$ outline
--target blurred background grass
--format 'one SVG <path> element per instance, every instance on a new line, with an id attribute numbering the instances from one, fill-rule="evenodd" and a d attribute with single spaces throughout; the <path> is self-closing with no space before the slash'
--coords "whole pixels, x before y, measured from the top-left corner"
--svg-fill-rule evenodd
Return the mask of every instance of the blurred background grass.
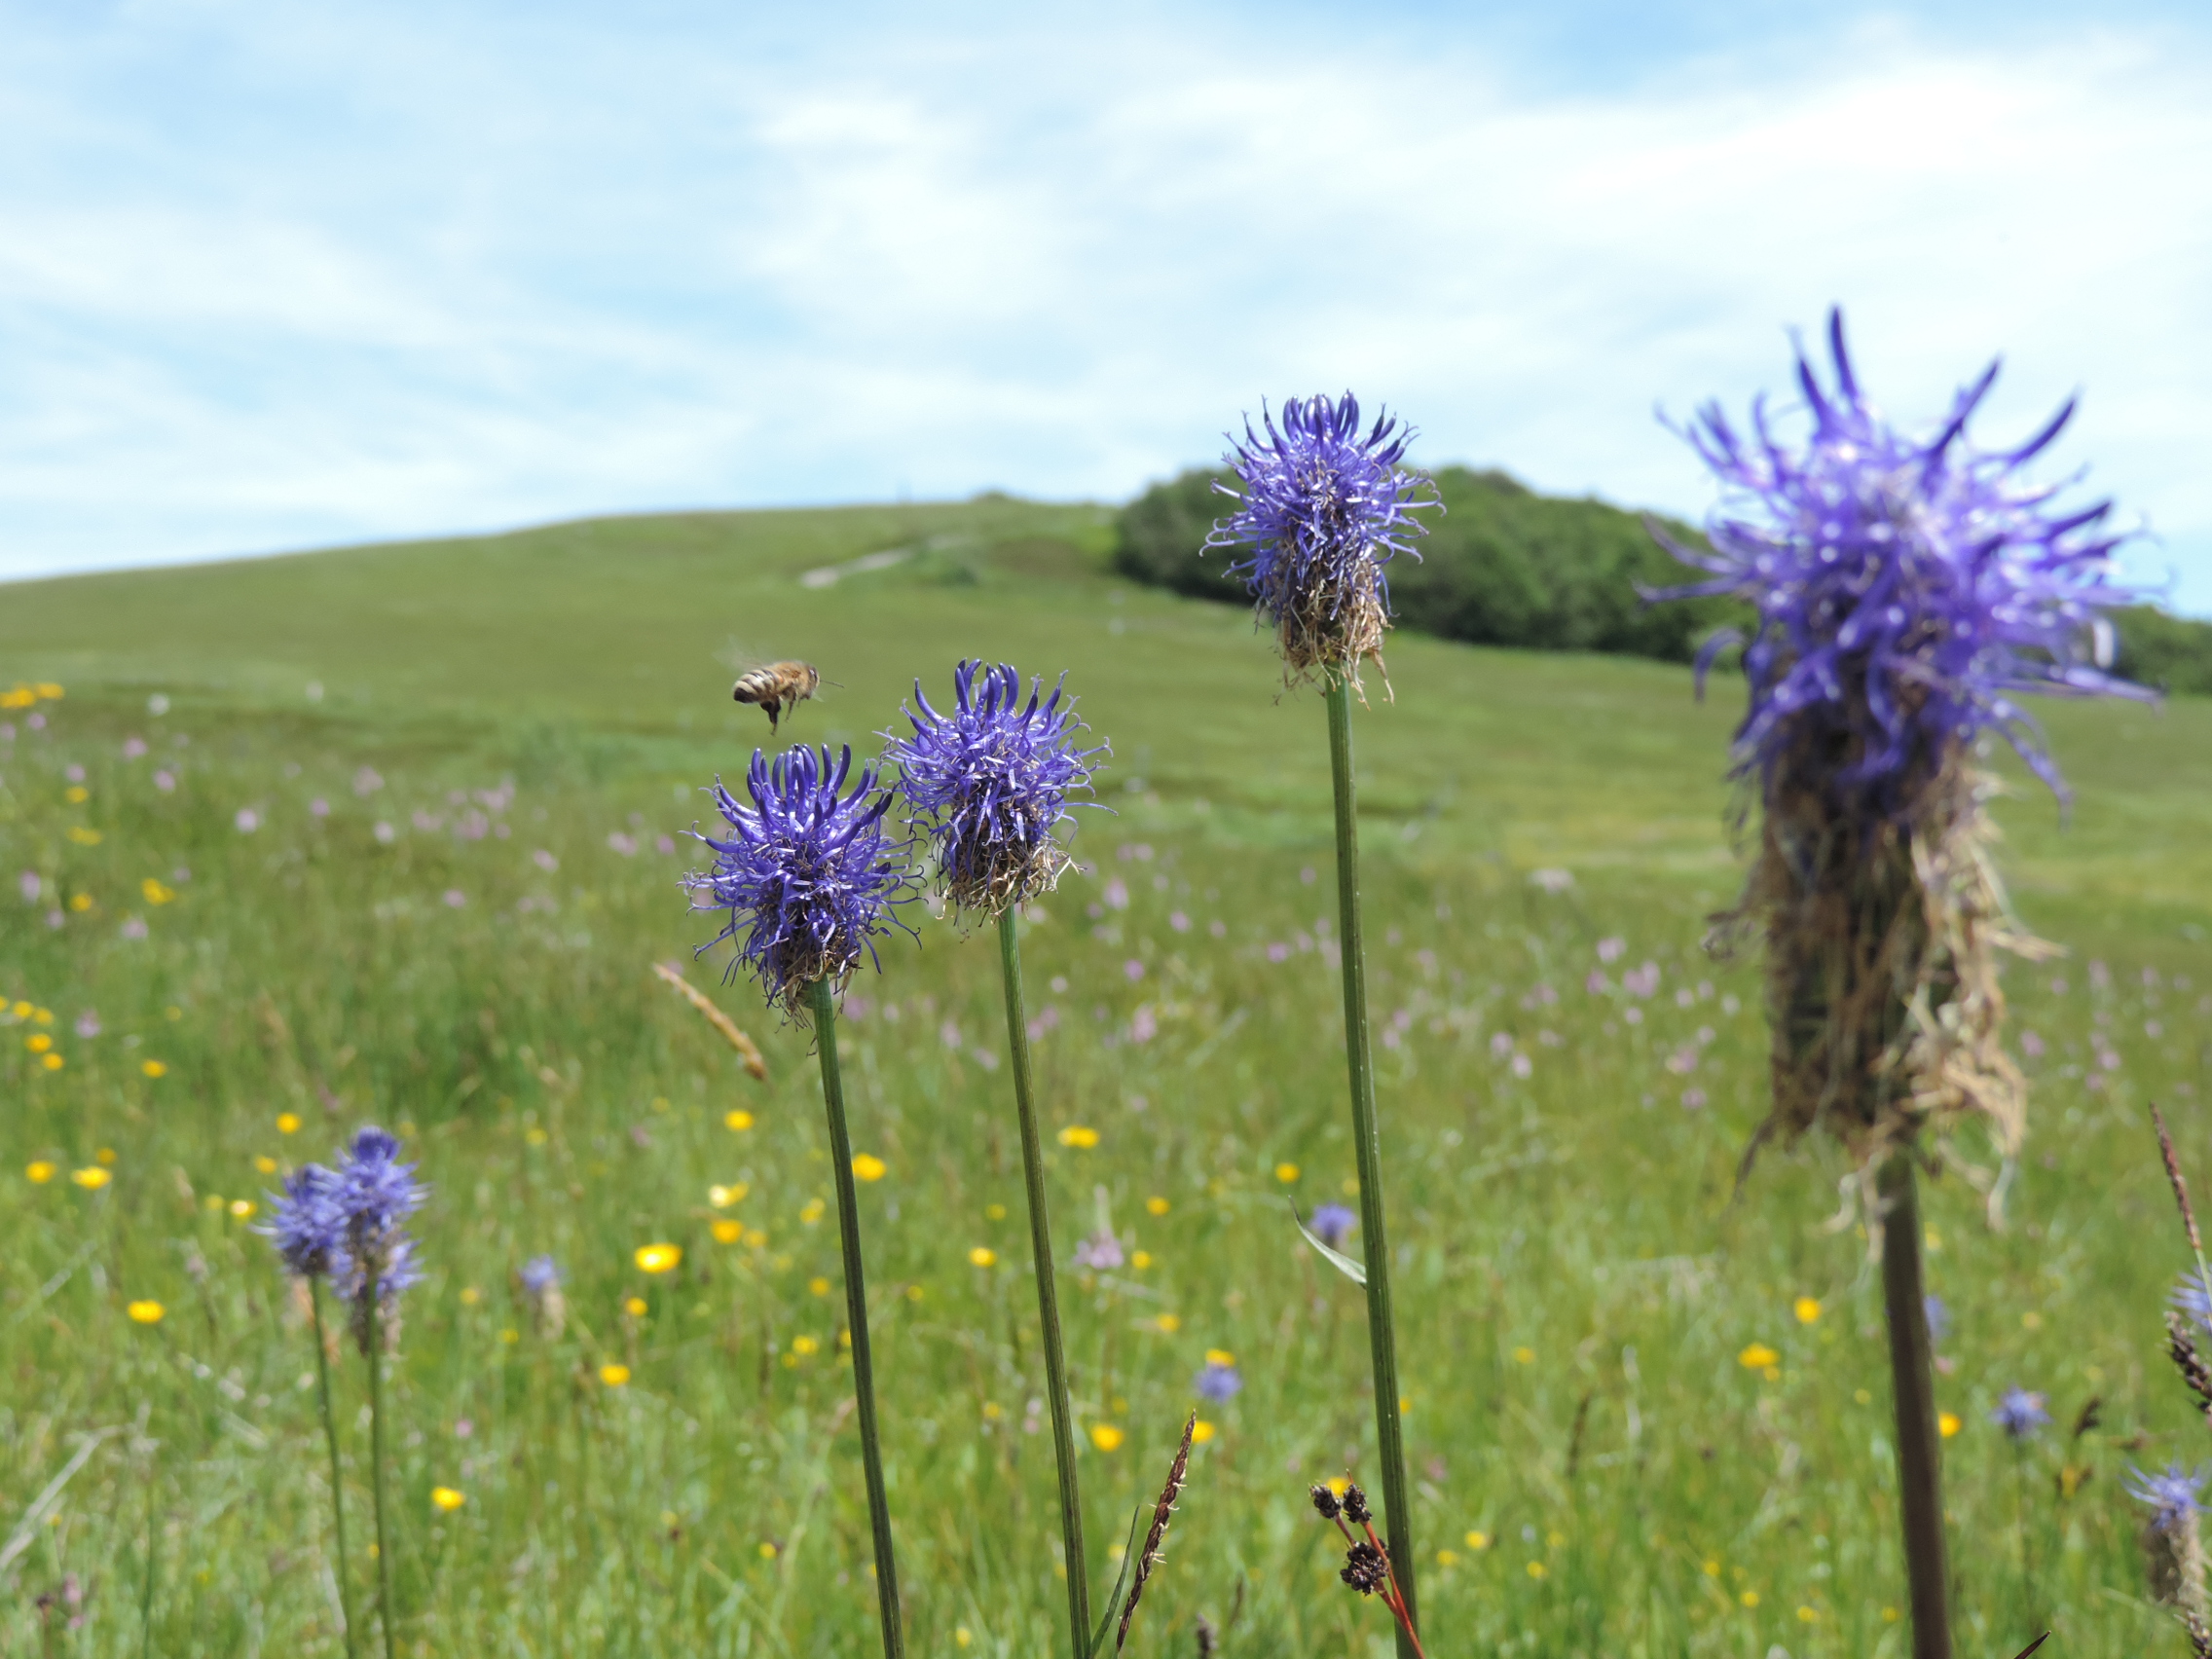
<path id="1" fill-rule="evenodd" d="M 736 985 L 716 994 L 769 1051 L 765 1088 L 648 971 L 713 932 L 676 886 L 711 775 L 736 776 L 766 723 L 726 697 L 739 665 L 799 655 L 837 682 L 790 729 L 871 753 L 910 686 L 976 653 L 1069 679 L 1114 759 L 1070 876 L 1027 943 L 1047 1111 L 1100 1140 L 1052 1152 L 1061 1249 L 1106 1221 L 1146 1260 L 1070 1288 L 1079 1418 L 1128 1437 L 1084 1457 L 1095 1571 L 1163 1466 L 1206 1348 L 1233 1350 L 1246 1387 L 1219 1409 L 1133 1644 L 1188 1652 L 1198 1613 L 1229 1627 L 1224 1652 L 1382 1648 L 1386 1621 L 1345 1591 L 1302 1488 L 1367 1456 L 1358 1300 L 1298 1242 L 1284 1204 L 1339 1198 L 1349 1175 L 1330 940 L 1324 725 L 1241 613 L 1120 579 L 1109 512 L 988 498 L 963 504 L 604 521 L 473 539 L 18 586 L 0 614 L 0 681 L 65 684 L 0 743 L 0 862 L 5 910 L 0 1443 L 11 1529 L 86 1431 L 112 1431 L 10 1567 L 9 1642 L 40 1641 L 38 1598 L 75 1573 L 84 1601 L 64 1653 L 135 1643 L 154 1473 L 159 1652 L 336 1651 L 306 1340 L 266 1246 L 231 1209 L 367 1118 L 401 1125 L 436 1189 L 400 1367 L 403 1636 L 421 1653 L 861 1652 L 872 1625 L 815 1084 L 803 1045 Z M 1865 1654 L 1901 1642 L 1878 1294 L 1823 1149 L 1767 1158 L 1732 1199 L 1734 1162 L 1759 1112 L 1763 1045 L 1751 975 L 1702 954 L 1703 917 L 1734 892 L 1723 758 L 1739 689 L 1660 662 L 1471 647 L 1404 634 L 1358 729 L 1385 1132 L 1432 1650 Z M 1953 1318 L 1940 1383 L 1967 1641 L 2009 1653 L 2049 1622 L 2064 1653 L 2132 1653 L 2179 1636 L 2144 1600 L 2124 1467 L 2198 1456 L 2201 1432 L 2159 1359 L 2158 1303 L 2179 1260 L 2142 1109 L 2157 1097 L 2202 1158 L 2209 704 L 2182 697 L 2159 709 L 2042 710 L 2077 797 L 2070 822 L 2031 784 L 2004 805 L 2007 869 L 2024 918 L 2071 956 L 2009 977 L 2036 1092 L 2029 1156 L 2000 1234 L 1963 1178 L 1931 1194 L 1932 1273 Z M 918 1652 L 1048 1651 L 1058 1606 L 1051 1493 L 989 945 L 918 914 L 852 1006 L 855 1139 L 890 1169 L 862 1193 L 885 1357 L 893 1487 Z M 543 1250 L 569 1273 L 567 1331 L 535 1336 L 511 1274 Z M 2059 1429 L 2017 1452 L 1983 1418 L 2010 1383 L 2049 1391 Z M 685 1246 L 676 1273 L 641 1276 L 631 1252 L 661 1238 Z M 150 1329 L 123 1312 L 141 1296 L 169 1309 Z M 2068 1438 L 2091 1395 L 2103 1424 Z"/>

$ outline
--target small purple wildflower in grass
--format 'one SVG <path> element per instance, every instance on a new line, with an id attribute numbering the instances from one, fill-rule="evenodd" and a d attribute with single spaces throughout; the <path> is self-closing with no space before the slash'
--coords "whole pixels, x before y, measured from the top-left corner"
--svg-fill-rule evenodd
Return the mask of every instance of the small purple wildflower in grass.
<path id="1" fill-rule="evenodd" d="M 153 776 L 153 781 L 157 789 L 163 793 L 172 793 L 178 785 L 174 775 L 166 769 L 158 769 Z"/>
<path id="2" fill-rule="evenodd" d="M 140 940 L 149 937 L 149 929 L 143 919 L 135 916 L 126 918 L 120 931 L 123 938 L 132 940 Z"/>
<path id="3" fill-rule="evenodd" d="M 757 979 L 769 1003 L 801 1019 L 808 990 L 817 981 L 842 982 L 858 966 L 864 951 L 875 961 L 873 939 L 896 926 L 911 933 L 895 913 L 915 880 L 908 863 L 911 841 L 892 839 L 882 826 L 893 799 L 871 766 L 853 777 L 850 748 L 833 762 L 828 751 L 800 747 L 770 760 L 756 749 L 747 775 L 751 805 L 742 804 L 718 783 L 713 793 L 731 833 L 727 841 L 698 836 L 716 855 L 712 870 L 688 878 L 695 910 L 728 910 L 728 923 L 697 955 L 727 940 L 737 943 L 729 974 L 745 969 Z"/>
<path id="4" fill-rule="evenodd" d="M 1059 825 L 1072 822 L 1070 794 L 1090 789 L 1097 758 L 1108 747 L 1079 748 L 1076 734 L 1085 730 L 1061 682 L 1045 698 L 1040 678 L 1031 681 L 1025 703 L 1021 676 L 1009 664 L 990 668 L 972 658 L 954 670 L 954 707 L 942 714 L 930 704 L 917 682 L 914 694 L 920 713 L 906 711 L 912 736 L 891 736 L 884 758 L 899 768 L 898 790 L 914 811 L 909 827 L 925 830 L 935 849 L 947 895 L 957 906 L 993 915 L 1051 889 L 1072 862 L 1055 834 Z"/>
<path id="5" fill-rule="evenodd" d="M 1242 1381 L 1235 1365 L 1209 1360 L 1194 1378 L 1193 1387 L 1200 1397 L 1217 1404 L 1227 1402 L 1241 1390 Z"/>
<path id="6" fill-rule="evenodd" d="M 525 1292 L 535 1298 L 563 1283 L 563 1275 L 551 1254 L 541 1254 L 528 1260 L 519 1271 L 518 1278 Z"/>
<path id="7" fill-rule="evenodd" d="M 311 800 L 309 807 L 310 812 L 313 817 L 319 819 L 328 817 L 331 809 L 327 799 L 317 795 Z"/>
<path id="8" fill-rule="evenodd" d="M 125 759 L 129 760 L 143 757 L 148 752 L 148 746 L 142 738 L 134 735 L 127 738 L 122 748 L 122 755 Z"/>
<path id="9" fill-rule="evenodd" d="M 1227 573 L 1244 578 L 1258 613 L 1274 626 L 1293 682 L 1323 665 L 1345 670 L 1355 681 L 1361 659 L 1379 660 L 1382 634 L 1388 623 L 1388 598 L 1383 567 L 1396 553 L 1414 553 L 1410 540 L 1426 529 L 1413 514 L 1441 504 L 1429 478 L 1400 465 L 1414 432 L 1383 412 L 1362 437 L 1357 400 L 1348 391 L 1340 401 L 1321 396 L 1285 402 L 1280 425 L 1263 409 L 1264 439 L 1246 421 L 1244 440 L 1225 458 L 1237 482 L 1216 487 L 1238 505 L 1213 528 L 1205 545 L 1241 550 Z"/>
<path id="10" fill-rule="evenodd" d="M 2044 1393 L 2029 1391 L 2015 1385 L 2008 1389 L 1988 1419 L 2000 1427 L 2015 1442 L 2023 1442 L 2050 1423 L 2051 1419 L 2046 1409 L 2046 1397 Z"/>
<path id="11" fill-rule="evenodd" d="M 2002 736 L 2055 793 L 2064 787 L 2015 696 L 2028 691 L 2153 697 L 2102 671 L 2091 636 L 2104 610 L 2138 597 L 2111 582 L 2112 553 L 2124 537 L 2105 528 L 2110 502 L 2061 510 L 2051 504 L 2060 488 L 2024 482 L 2019 470 L 2057 437 L 2076 407 L 2070 399 L 2034 438 L 2010 451 L 1980 451 L 1964 441 L 1966 423 L 1995 382 L 1997 363 L 1959 394 L 1932 440 L 1909 439 L 1888 424 L 1861 393 L 1836 310 L 1827 327 L 1835 386 L 1824 388 L 1800 347 L 1795 370 L 1814 424 L 1805 448 L 1792 453 L 1770 428 L 1763 399 L 1753 404 L 1749 443 L 1714 403 L 1682 434 L 1716 476 L 1730 498 L 1707 523 L 1711 553 L 1664 540 L 1677 557 L 1711 576 L 1654 597 L 1735 596 L 1755 607 L 1759 619 L 1744 654 L 1751 705 L 1735 739 L 1738 773 L 1775 784 L 1785 761 L 1812 737 L 1839 756 L 1826 781 L 1839 797 L 1880 817 L 1908 814 L 1919 770 L 1986 731 Z M 1723 633 L 1700 651 L 1701 676 L 1718 649 L 1733 641 Z"/>
<path id="12" fill-rule="evenodd" d="M 326 1167 L 310 1163 L 285 1176 L 280 1195 L 271 1195 L 271 1220 L 257 1231 L 271 1238 L 287 1271 L 299 1277 L 337 1276 L 345 1272 L 346 1217 L 338 1201 L 338 1178 Z"/>
<path id="13" fill-rule="evenodd" d="M 1926 1294 L 1924 1298 L 1924 1314 L 1932 1344 L 1940 1342 L 1950 1334 L 1951 1322 L 1946 1306 L 1940 1297 L 1934 1294 Z"/>
<path id="14" fill-rule="evenodd" d="M 465 907 L 467 901 L 464 893 L 458 889 L 448 889 L 442 896 L 442 901 L 447 906 L 458 909 Z"/>
<path id="15" fill-rule="evenodd" d="M 2212 1295 L 2197 1274 L 2185 1272 L 2178 1280 L 2170 1296 L 2170 1304 L 2177 1310 L 2208 1331 L 2212 1331 Z"/>
<path id="16" fill-rule="evenodd" d="M 242 807 L 236 813 L 234 821 L 236 830 L 241 833 L 252 833 L 257 831 L 261 824 L 261 818 L 257 811 L 250 807 Z"/>
<path id="17" fill-rule="evenodd" d="M 80 1039 L 89 1040 L 98 1037 L 101 1033 L 102 1027 L 97 1012 L 89 1008 L 79 1013 L 74 1022 L 74 1032 Z"/>
<path id="18" fill-rule="evenodd" d="M 2160 1474 L 2149 1475 L 2132 1465 L 2124 1485 L 2129 1494 L 2152 1509 L 2151 1525 L 2162 1530 L 2174 1530 L 2187 1520 L 2204 1513 L 2200 1495 L 2210 1473 L 2202 1469 L 2192 1471 L 2178 1463 L 2170 1463 Z"/>
<path id="19" fill-rule="evenodd" d="M 1359 1222 L 1356 1213 L 1347 1206 L 1337 1203 L 1324 1203 L 1317 1208 L 1309 1222 L 1309 1230 L 1325 1244 L 1337 1249 L 1356 1229 Z"/>
<path id="20" fill-rule="evenodd" d="M 1146 973 L 1145 964 L 1140 960 L 1132 958 L 1125 961 L 1124 965 L 1124 977 L 1133 983 L 1142 979 Z"/>
<path id="21" fill-rule="evenodd" d="M 536 849 L 531 855 L 532 863 L 540 870 L 547 873 L 555 872 L 559 867 L 559 860 L 550 850 Z"/>
<path id="22" fill-rule="evenodd" d="M 1078 1242 L 1074 1255 L 1076 1266 L 1095 1271 L 1110 1271 L 1124 1266 L 1124 1256 L 1121 1243 L 1111 1230 L 1102 1228 L 1095 1234 Z"/>
<path id="23" fill-rule="evenodd" d="M 18 890 L 25 903 L 36 904 L 43 894 L 43 880 L 37 872 L 30 870 L 23 870 L 18 879 Z"/>

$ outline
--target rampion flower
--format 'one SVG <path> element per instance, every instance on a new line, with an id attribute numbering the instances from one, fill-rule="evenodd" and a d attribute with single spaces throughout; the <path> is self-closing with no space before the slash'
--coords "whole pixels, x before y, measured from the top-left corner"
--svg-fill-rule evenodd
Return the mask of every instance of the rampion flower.
<path id="1" fill-rule="evenodd" d="M 564 1276 L 550 1254 L 542 1254 L 527 1261 L 518 1272 L 523 1290 L 532 1297 L 539 1297 L 560 1286 Z"/>
<path id="2" fill-rule="evenodd" d="M 769 1001 L 798 1019 L 810 987 L 819 980 L 840 981 L 856 968 L 865 949 L 873 960 L 873 938 L 903 924 L 893 910 L 914 879 L 906 862 L 910 842 L 892 840 L 881 825 L 893 797 L 878 788 L 876 768 L 864 768 L 846 793 L 853 760 L 848 747 L 833 763 L 828 750 L 793 749 L 771 762 L 756 749 L 746 779 L 753 805 L 742 805 L 718 781 L 715 800 L 732 834 L 725 842 L 698 835 L 716 855 L 713 869 L 688 880 L 696 910 L 728 910 L 728 923 L 701 953 L 725 940 L 737 940 L 736 960 L 757 977 Z"/>
<path id="3" fill-rule="evenodd" d="M 2169 1530 L 2203 1513 L 2201 1494 L 2211 1470 L 2191 1471 L 2178 1463 L 2171 1463 L 2160 1474 L 2149 1475 L 2132 1466 L 2125 1486 L 2128 1493 L 2151 1508 L 2151 1526 Z"/>
<path id="4" fill-rule="evenodd" d="M 2196 1273 L 2183 1273 L 2171 1293 L 2170 1304 L 2194 1323 L 2212 1332 L 2212 1292 Z"/>
<path id="5" fill-rule="evenodd" d="M 2046 1397 L 2044 1393 L 2029 1391 L 2015 1385 L 2008 1389 L 1990 1415 L 1990 1420 L 1999 1426 L 2015 1442 L 2026 1440 L 2052 1421 L 2046 1410 Z"/>
<path id="6" fill-rule="evenodd" d="M 1025 704 L 1020 677 L 1010 664 L 991 669 L 970 659 L 955 669 L 955 708 L 940 715 L 915 683 L 920 714 L 906 711 L 914 735 L 891 738 L 885 758 L 899 768 L 899 790 L 916 814 L 909 822 L 929 833 L 948 896 L 958 907 L 993 914 L 1051 888 L 1071 861 L 1054 834 L 1057 826 L 1071 821 L 1069 794 L 1088 788 L 1095 756 L 1109 752 L 1106 746 L 1077 748 L 1076 733 L 1085 729 L 1059 685 L 1042 702 L 1041 679 L 1032 682 Z"/>
<path id="7" fill-rule="evenodd" d="M 310 1163 L 284 1177 L 282 1194 L 271 1196 L 270 1223 L 256 1231 L 271 1238 L 288 1272 L 297 1276 L 311 1278 L 343 1273 L 345 1259 L 346 1219 L 338 1205 L 338 1178 L 326 1167 Z"/>
<path id="8" fill-rule="evenodd" d="M 1216 1363 L 1210 1359 L 1195 1377 L 1193 1386 L 1202 1398 L 1218 1403 L 1226 1402 L 1239 1392 L 1242 1386 L 1240 1375 L 1233 1363 Z"/>
<path id="9" fill-rule="evenodd" d="M 353 1331 L 363 1353 L 369 1352 L 369 1285 L 374 1281 L 379 1308 L 421 1280 L 413 1240 L 404 1228 L 405 1219 L 425 1200 L 426 1189 L 413 1178 L 417 1165 L 398 1161 L 400 1143 L 389 1133 L 372 1125 L 359 1129 L 331 1180 L 331 1202 L 342 1224 L 342 1252 L 331 1261 L 334 1288 L 352 1308 Z"/>
<path id="10" fill-rule="evenodd" d="M 2075 410 L 2071 400 L 2029 441 L 2011 450 L 1981 451 L 1966 442 L 1966 424 L 1996 379 L 1996 362 L 1958 395 L 1933 438 L 1907 438 L 1864 398 L 1847 353 L 1839 310 L 1828 320 L 1835 387 L 1825 388 L 1800 349 L 1795 369 L 1814 425 L 1802 451 L 1788 450 L 1770 427 L 1763 399 L 1753 403 L 1750 442 L 1714 402 L 1684 433 L 1730 497 L 1708 521 L 1709 553 L 1666 540 L 1673 553 L 1712 576 L 1656 597 L 1735 596 L 1754 607 L 1758 618 L 1743 659 L 1751 696 L 1736 740 L 1738 769 L 1774 787 L 1781 772 L 1813 754 L 1837 798 L 1888 816 L 1911 815 L 1919 789 L 1955 748 L 1989 730 L 2005 737 L 2054 792 L 2063 785 L 2015 696 L 2024 692 L 2153 696 L 2102 671 L 2097 644 L 2101 611 L 2137 597 L 2113 583 L 2111 553 L 2124 537 L 2105 526 L 2111 504 L 2058 508 L 2059 487 L 2027 483 L 2020 470 L 2057 437 Z M 1700 670 L 1736 636 L 1721 634 L 1705 645 Z"/>
<path id="11" fill-rule="evenodd" d="M 1349 1207 L 1336 1203 L 1324 1203 L 1315 1210 L 1308 1225 L 1310 1232 L 1324 1243 L 1332 1248 L 1338 1247 L 1357 1229 L 1358 1217 Z"/>
<path id="12" fill-rule="evenodd" d="M 1382 568 L 1397 552 L 1414 553 L 1410 538 L 1426 531 L 1413 513 L 1439 504 L 1430 479 L 1400 464 L 1414 433 L 1384 412 L 1362 437 L 1358 404 L 1348 391 L 1341 401 L 1322 396 L 1285 402 L 1280 429 L 1263 410 L 1264 439 L 1245 424 L 1245 440 L 1224 458 L 1241 487 L 1216 486 L 1239 505 L 1213 528 L 1206 546 L 1246 549 L 1229 572 L 1245 578 L 1259 613 L 1275 626 L 1292 682 L 1326 664 L 1356 677 L 1360 659 L 1381 660 L 1382 636 L 1388 624 L 1387 587 Z"/>

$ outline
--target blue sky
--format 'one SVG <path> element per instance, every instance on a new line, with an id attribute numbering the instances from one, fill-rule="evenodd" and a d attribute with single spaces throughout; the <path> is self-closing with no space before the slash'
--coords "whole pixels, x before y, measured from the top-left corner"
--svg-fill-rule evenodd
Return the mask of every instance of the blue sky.
<path id="1" fill-rule="evenodd" d="M 1652 417 L 1786 386 L 1788 329 L 1846 304 L 1864 379 L 1896 417 L 1918 422 L 1998 351 L 2008 366 L 1978 432 L 1994 445 L 2079 388 L 2083 410 L 2054 459 L 2149 528 L 2130 567 L 2194 612 L 2212 605 L 2212 25 L 2182 5 L 1877 7 L 1514 0 L 1502 5 L 847 8 L 212 0 L 0 4 L 0 576 L 161 562 L 635 510 L 1014 492 L 1114 499 L 1219 452 L 1222 430 L 1263 399 L 1349 387 L 1414 420 L 1421 461 L 1503 465 L 1540 487 L 1699 515 L 1712 498 L 1690 456 Z"/>

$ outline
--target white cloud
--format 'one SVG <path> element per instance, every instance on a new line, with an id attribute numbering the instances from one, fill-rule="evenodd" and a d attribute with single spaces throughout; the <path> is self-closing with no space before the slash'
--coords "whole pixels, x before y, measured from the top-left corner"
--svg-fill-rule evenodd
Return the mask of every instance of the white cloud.
<path id="1" fill-rule="evenodd" d="M 1899 417 L 1926 416 L 1999 348 L 2011 354 L 1984 434 L 2023 433 L 2077 385 L 2088 392 L 2068 455 L 2170 535 L 2195 608 L 2212 608 L 2212 491 L 2198 458 L 2211 434 L 2212 55 L 2201 36 L 2110 34 L 1969 52 L 1888 30 L 1844 30 L 1792 68 L 1767 55 L 1704 61 L 1609 96 L 1530 90 L 1462 36 L 1415 46 L 1302 37 L 1262 50 L 1224 30 L 1151 20 L 924 41 L 887 29 L 797 47 L 726 36 L 456 33 L 399 42 L 420 17 L 331 40 L 300 27 L 243 46 L 259 8 L 191 15 L 246 116 L 201 133 L 185 166 L 97 168 L 87 157 L 153 154 L 165 112 L 134 114 L 93 54 L 80 99 L 0 95 L 0 143 L 40 163 L 0 166 L 0 572 L 536 520 L 577 511 L 1011 489 L 1112 497 L 1217 451 L 1219 431 L 1261 398 L 1351 385 L 1419 421 L 1426 458 L 1503 463 L 1541 485 L 1696 511 L 1707 492 L 1649 409 L 1787 388 L 1783 328 L 1846 301 L 1866 380 Z"/>

